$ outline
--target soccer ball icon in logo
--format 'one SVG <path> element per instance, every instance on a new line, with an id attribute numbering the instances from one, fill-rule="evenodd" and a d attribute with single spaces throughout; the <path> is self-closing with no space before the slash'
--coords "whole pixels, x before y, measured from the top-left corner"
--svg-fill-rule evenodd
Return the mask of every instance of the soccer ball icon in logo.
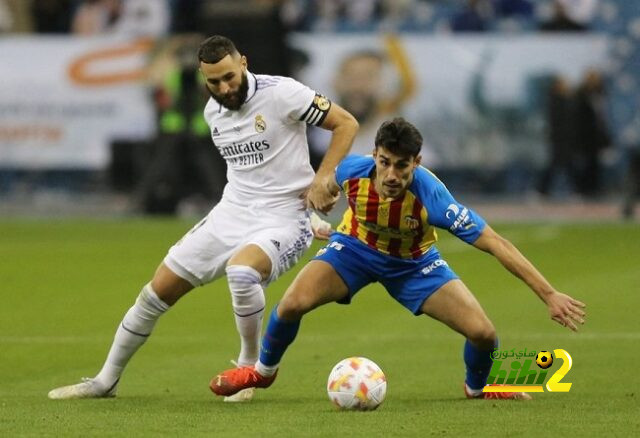
<path id="1" fill-rule="evenodd" d="M 333 367 L 328 379 L 327 388 L 329 399 L 341 409 L 350 410 L 372 410 L 377 408 L 385 398 L 387 386 L 386 378 L 380 367 L 372 361 L 363 357 L 351 357 L 341 361 Z"/>
<path id="2" fill-rule="evenodd" d="M 548 351 L 540 351 L 536 356 L 536 362 L 539 367 L 543 369 L 547 369 L 551 366 L 553 362 L 553 358 L 552 354 Z"/>

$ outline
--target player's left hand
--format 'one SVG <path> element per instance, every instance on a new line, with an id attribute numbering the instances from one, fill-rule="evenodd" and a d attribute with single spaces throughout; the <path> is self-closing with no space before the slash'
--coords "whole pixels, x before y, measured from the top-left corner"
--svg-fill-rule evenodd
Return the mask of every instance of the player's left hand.
<path id="1" fill-rule="evenodd" d="M 322 219 L 314 212 L 312 212 L 310 218 L 314 238 L 321 240 L 328 240 L 333 230 L 330 223 L 327 222 Z"/>
<path id="2" fill-rule="evenodd" d="M 587 315 L 583 309 L 587 306 L 585 304 L 565 294 L 558 292 L 553 292 L 546 300 L 546 301 L 551 319 L 568 328 L 574 331 L 578 330 L 577 324 L 584 324 L 585 322 L 584 317 Z"/>

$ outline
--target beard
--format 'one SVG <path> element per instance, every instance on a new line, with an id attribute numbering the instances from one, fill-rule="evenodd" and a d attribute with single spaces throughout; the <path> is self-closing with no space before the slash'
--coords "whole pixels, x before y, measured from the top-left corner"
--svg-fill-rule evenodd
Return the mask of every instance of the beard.
<path id="1" fill-rule="evenodd" d="M 239 89 L 235 92 L 231 92 L 225 95 L 216 95 L 207 87 L 208 92 L 214 100 L 227 109 L 235 111 L 239 110 L 245 101 L 247 97 L 248 91 L 248 79 L 246 73 L 242 73 L 242 77 Z"/>

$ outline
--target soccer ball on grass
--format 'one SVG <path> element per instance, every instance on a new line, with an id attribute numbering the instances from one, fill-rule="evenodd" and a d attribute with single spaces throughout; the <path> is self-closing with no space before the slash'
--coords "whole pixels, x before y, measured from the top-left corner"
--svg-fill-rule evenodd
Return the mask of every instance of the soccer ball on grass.
<path id="1" fill-rule="evenodd" d="M 333 367 L 328 379 L 327 388 L 329 399 L 341 409 L 350 410 L 372 410 L 377 408 L 385 398 L 387 386 L 386 378 L 380 367 L 372 361 L 363 357 L 351 357 L 341 361 Z"/>

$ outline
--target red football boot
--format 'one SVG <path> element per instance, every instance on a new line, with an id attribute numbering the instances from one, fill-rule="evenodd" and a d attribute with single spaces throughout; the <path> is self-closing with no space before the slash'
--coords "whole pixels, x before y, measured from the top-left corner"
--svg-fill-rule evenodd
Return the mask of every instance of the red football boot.
<path id="1" fill-rule="evenodd" d="M 269 377 L 265 377 L 261 375 L 252 367 L 240 367 L 227 370 L 216 376 L 210 382 L 210 388 L 216 395 L 223 396 L 230 396 L 246 388 L 266 388 L 270 386 L 276 378 L 277 372 L 273 375 Z"/>
<path id="2" fill-rule="evenodd" d="M 470 399 L 482 399 L 505 400 L 531 400 L 532 398 L 528 393 L 522 392 L 483 392 L 477 395 L 474 395 L 469 392 L 466 384 L 464 384 L 464 389 L 466 397 Z M 507 386 L 505 385 L 489 385 L 492 386 Z"/>

